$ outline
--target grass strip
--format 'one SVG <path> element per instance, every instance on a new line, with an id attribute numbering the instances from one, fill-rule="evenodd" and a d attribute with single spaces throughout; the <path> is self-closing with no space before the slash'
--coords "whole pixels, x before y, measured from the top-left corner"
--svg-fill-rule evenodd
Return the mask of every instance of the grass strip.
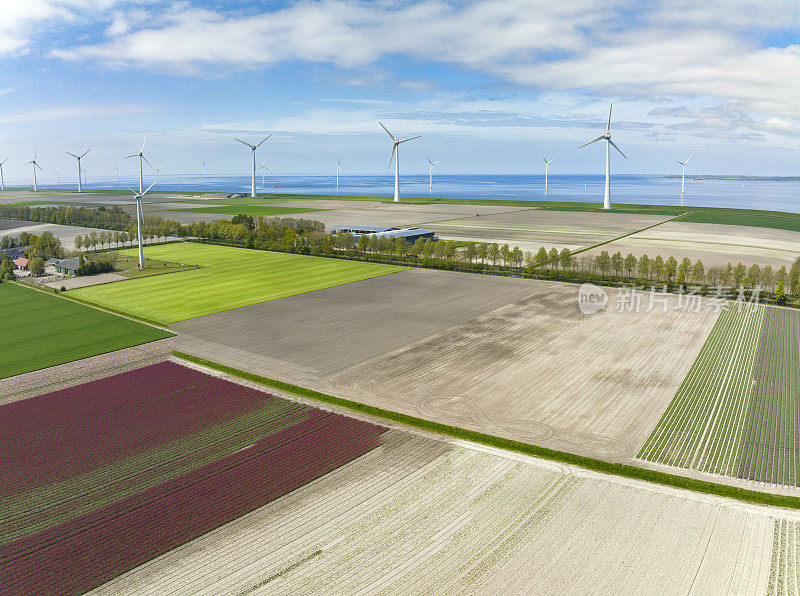
<path id="1" fill-rule="evenodd" d="M 681 218 L 689 214 L 688 213 L 684 213 L 677 216 L 655 224 L 653 224 L 644 228 L 626 233 L 608 240 L 603 241 L 587 247 L 571 252 L 573 256 L 593 249 L 605 245 L 612 243 L 625 238 L 645 231 L 650 229 Z"/>
<path id="2" fill-rule="evenodd" d="M 598 472 L 724 497 L 761 505 L 800 509 L 800 497 L 767 493 L 685 477 L 625 464 L 620 464 L 551 449 L 435 422 L 329 395 L 281 381 L 250 373 L 178 351 L 173 351 L 173 355 L 193 363 L 288 393 L 435 433 L 553 461 L 562 462 Z"/>

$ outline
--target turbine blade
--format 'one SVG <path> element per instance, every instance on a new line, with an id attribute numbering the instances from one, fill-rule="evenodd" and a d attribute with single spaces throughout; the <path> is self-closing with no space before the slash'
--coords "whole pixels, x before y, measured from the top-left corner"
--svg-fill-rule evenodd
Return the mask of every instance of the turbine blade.
<path id="1" fill-rule="evenodd" d="M 153 167 L 144 155 L 141 155 L 141 157 L 151 168 Z"/>
<path id="2" fill-rule="evenodd" d="M 35 162 L 33 162 L 35 167 L 39 169 L 40 171 L 44 171 L 43 170 L 39 164 Z"/>
<path id="3" fill-rule="evenodd" d="M 0 161 L 0 166 L 2 166 L 8 159 L 8 157 L 6 157 L 1 163 Z"/>
<path id="4" fill-rule="evenodd" d="M 593 140 L 586 143 L 578 147 L 579 148 L 581 148 L 591 144 L 604 138 L 603 136 L 599 136 Z"/>
<path id="5" fill-rule="evenodd" d="M 271 134 L 270 134 L 266 137 L 260 142 L 256 145 L 255 145 L 254 149 L 258 147 L 271 137 Z"/>
<path id="6" fill-rule="evenodd" d="M 391 167 L 392 162 L 394 158 L 396 147 L 397 149 L 397 142 L 395 142 L 395 143 L 393 146 L 392 151 L 387 169 L 390 169 Z"/>
<path id="7" fill-rule="evenodd" d="M 608 121 L 607 126 L 607 131 L 605 132 L 610 132 L 610 128 L 611 116 L 613 105 L 613 101 L 610 105 Z"/>
<path id="8" fill-rule="evenodd" d="M 125 157 L 124 159 L 136 157 L 140 157 L 139 156 L 138 154 L 133 154 L 135 155 L 130 155 Z"/>
<path id="9" fill-rule="evenodd" d="M 676 162 L 685 167 L 685 163 L 683 162 L 678 161 Z"/>
<path id="10" fill-rule="evenodd" d="M 146 141 L 146 136 L 144 139 L 139 153 L 142 153 L 144 149 Z"/>
<path id="11" fill-rule="evenodd" d="M 429 163 L 429 164 L 433 165 L 433 163 L 430 159 L 429 156 L 426 155 L 426 158 Z"/>
<path id="12" fill-rule="evenodd" d="M 137 193 L 137 191 L 136 191 L 132 188 L 130 186 L 126 186 L 135 196 Z"/>
<path id="13" fill-rule="evenodd" d="M 608 139 L 608 142 L 626 159 L 627 159 L 626 155 L 617 147 L 611 139 Z"/>
<path id="14" fill-rule="evenodd" d="M 252 145 L 235 137 L 234 138 L 234 139 L 247 146 L 254 150 L 256 148 Z"/>
<path id="15" fill-rule="evenodd" d="M 549 163 L 544 156 L 542 158 L 545 163 L 547 164 Z"/>
<path id="16" fill-rule="evenodd" d="M 431 164 L 434 165 L 435 165 L 439 163 L 440 162 L 436 161 Z"/>
<path id="17" fill-rule="evenodd" d="M 71 156 L 76 157 L 74 158 L 78 159 L 78 156 L 69 152 L 64 152 Z"/>
<path id="18" fill-rule="evenodd" d="M 32 161 L 35 161 L 37 159 L 38 155 L 38 149 L 36 149 L 35 152 L 34 160 Z"/>
<path id="19" fill-rule="evenodd" d="M 420 138 L 421 135 L 416 135 L 418 136 L 415 136 L 403 139 L 397 142 L 400 143 L 401 143 L 415 139 Z"/>
<path id="20" fill-rule="evenodd" d="M 141 196 L 144 196 L 156 183 L 157 182 L 153 182 L 142 194 Z"/>
<path id="21" fill-rule="evenodd" d="M 82 158 L 91 151 L 91 147 L 90 149 L 88 149 L 81 155 L 81 159 Z"/>
<path id="22" fill-rule="evenodd" d="M 393 140 L 393 141 L 397 142 L 397 140 L 391 132 L 380 122 L 379 123 L 380 125 L 387 133 Z"/>
<path id="23" fill-rule="evenodd" d="M 693 152 L 686 161 L 685 164 L 688 164 L 693 155 Z"/>

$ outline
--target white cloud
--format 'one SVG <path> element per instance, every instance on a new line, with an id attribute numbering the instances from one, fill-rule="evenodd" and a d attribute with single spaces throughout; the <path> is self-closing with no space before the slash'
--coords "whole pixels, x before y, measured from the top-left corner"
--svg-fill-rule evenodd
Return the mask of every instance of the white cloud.
<path id="1" fill-rule="evenodd" d="M 51 108 L 11 114 L 0 116 L 0 123 L 6 124 L 65 121 L 118 116 L 138 116 L 148 114 L 154 109 L 146 106 L 128 105 L 85 105 L 83 106 L 60 106 Z"/>

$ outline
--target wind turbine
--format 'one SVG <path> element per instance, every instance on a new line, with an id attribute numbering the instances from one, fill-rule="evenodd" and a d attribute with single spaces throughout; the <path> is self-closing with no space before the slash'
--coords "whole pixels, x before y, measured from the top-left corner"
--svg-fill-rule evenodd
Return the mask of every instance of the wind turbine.
<path id="1" fill-rule="evenodd" d="M 685 170 L 686 166 L 689 162 L 692 156 L 693 156 L 693 152 L 685 161 L 685 162 L 678 161 L 676 162 L 682 165 L 682 172 L 681 195 L 682 200 L 684 196 Z"/>
<path id="2" fill-rule="evenodd" d="M 141 198 L 157 183 L 153 182 L 145 191 L 137 193 L 132 188 L 128 187 L 134 194 L 134 199 L 136 203 L 137 224 L 138 240 L 139 269 L 143 269 L 143 256 L 142 233 L 143 209 Z"/>
<path id="3" fill-rule="evenodd" d="M 271 171 L 270 169 L 266 167 L 265 162 L 262 162 L 261 166 L 257 169 L 262 171 L 261 175 L 262 179 L 261 184 L 261 188 L 263 191 L 265 182 L 264 183 L 265 171 Z"/>
<path id="4" fill-rule="evenodd" d="M 580 146 L 578 148 L 584 147 L 597 141 L 602 140 L 606 140 L 606 157 L 605 180 L 605 185 L 603 209 L 611 209 L 610 196 L 610 146 L 613 146 L 626 160 L 627 158 L 623 152 L 615 145 L 611 139 L 610 129 L 611 113 L 613 106 L 613 102 L 610 106 L 609 115 L 606 132 L 602 135 L 591 141 Z"/>
<path id="5" fill-rule="evenodd" d="M 92 149 L 87 149 L 84 153 L 79 156 L 78 155 L 67 152 L 66 153 L 76 158 L 78 167 L 78 193 L 82 192 L 82 187 L 81 176 L 82 172 L 81 167 L 81 159 Z"/>
<path id="6" fill-rule="evenodd" d="M 1 162 L 0 163 L 0 190 L 5 190 L 4 183 L 3 165 L 8 159 L 8 157 L 7 157 Z"/>
<path id="7" fill-rule="evenodd" d="M 204 160 L 202 162 L 202 184 L 205 185 L 205 180 L 206 166 Z"/>
<path id="8" fill-rule="evenodd" d="M 54 175 L 55 173 L 57 177 L 57 184 L 60 188 L 60 172 L 58 169 L 54 171 Z"/>
<path id="9" fill-rule="evenodd" d="M 433 163 L 427 155 L 426 158 L 429 164 L 429 195 L 433 194 L 432 193 L 432 174 L 433 166 L 439 163 L 438 161 L 434 162 Z"/>
<path id="10" fill-rule="evenodd" d="M 143 150 L 146 142 L 146 136 L 140 150 L 137 154 L 133 154 L 126 157 L 126 159 L 129 158 L 139 157 L 140 166 L 139 179 L 139 193 L 142 194 L 143 192 L 143 162 L 147 162 L 150 167 L 153 167 L 143 154 Z"/>
<path id="11" fill-rule="evenodd" d="M 156 184 L 158 184 L 159 180 L 159 172 L 161 168 L 162 170 L 162 166 L 160 166 L 155 168 L 156 174 Z"/>
<path id="12" fill-rule="evenodd" d="M 84 181 L 88 184 L 88 180 L 86 175 L 87 173 L 87 172 L 84 168 L 82 171 Z"/>
<path id="13" fill-rule="evenodd" d="M 336 187 L 337 193 L 339 190 L 339 179 L 341 171 L 341 162 L 340 158 L 338 158 L 337 163 L 336 183 Z"/>
<path id="14" fill-rule="evenodd" d="M 256 198 L 256 184 L 255 180 L 256 174 L 256 149 L 268 139 L 272 136 L 270 134 L 257 144 L 253 145 L 242 140 L 234 137 L 234 139 L 247 146 L 251 148 L 252 152 L 252 167 L 251 190 L 251 197 Z"/>
<path id="15" fill-rule="evenodd" d="M 35 150 L 35 154 L 34 159 L 26 163 L 32 164 L 33 168 L 34 188 L 33 187 L 34 192 L 38 192 L 37 180 L 36 167 L 43 171 L 39 164 L 37 163 L 36 158 L 38 155 L 38 150 Z"/>
<path id="16" fill-rule="evenodd" d="M 379 123 L 381 126 L 393 140 L 393 144 L 392 153 L 390 158 L 389 167 L 391 167 L 392 159 L 395 159 L 395 177 L 394 194 L 394 202 L 400 202 L 399 193 L 399 144 L 418 138 L 419 138 L 419 135 L 399 140 L 380 122 Z M 395 158 L 395 154 L 397 154 L 397 158 Z"/>
<path id="17" fill-rule="evenodd" d="M 546 194 L 548 191 L 548 183 L 549 165 L 552 163 L 553 159 L 549 160 L 549 161 L 545 158 L 543 157 L 544 162 L 546 166 L 545 171 L 545 190 Z"/>
<path id="18" fill-rule="evenodd" d="M 118 164 L 115 164 L 116 171 L 117 185 L 118 186 L 120 186 L 119 169 Z"/>

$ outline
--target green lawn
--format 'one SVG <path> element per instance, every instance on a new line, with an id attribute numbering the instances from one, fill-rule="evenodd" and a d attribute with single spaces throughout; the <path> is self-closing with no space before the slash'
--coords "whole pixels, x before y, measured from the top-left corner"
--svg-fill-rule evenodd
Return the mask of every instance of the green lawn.
<path id="1" fill-rule="evenodd" d="M 47 294 L 10 283 L 1 283 L 0 288 L 0 355 L 0 378 L 7 377 L 96 355 L 168 337 L 173 334 L 149 326 Z"/>
<path id="2" fill-rule="evenodd" d="M 359 262 L 191 243 L 177 243 L 144 248 L 147 257 L 166 261 L 200 265 L 198 269 L 71 290 L 69 294 L 84 300 L 147 319 L 169 323 L 231 309 L 400 271 L 401 267 Z M 122 252 L 133 254 L 136 249 L 130 249 Z"/>
<path id="3" fill-rule="evenodd" d="M 181 209 L 177 211 L 229 215 L 233 215 L 242 214 L 256 217 L 261 216 L 265 217 L 283 215 L 313 212 L 324 211 L 320 209 L 300 208 L 258 205 L 223 205 L 219 206 L 208 206 L 199 208 Z"/>

